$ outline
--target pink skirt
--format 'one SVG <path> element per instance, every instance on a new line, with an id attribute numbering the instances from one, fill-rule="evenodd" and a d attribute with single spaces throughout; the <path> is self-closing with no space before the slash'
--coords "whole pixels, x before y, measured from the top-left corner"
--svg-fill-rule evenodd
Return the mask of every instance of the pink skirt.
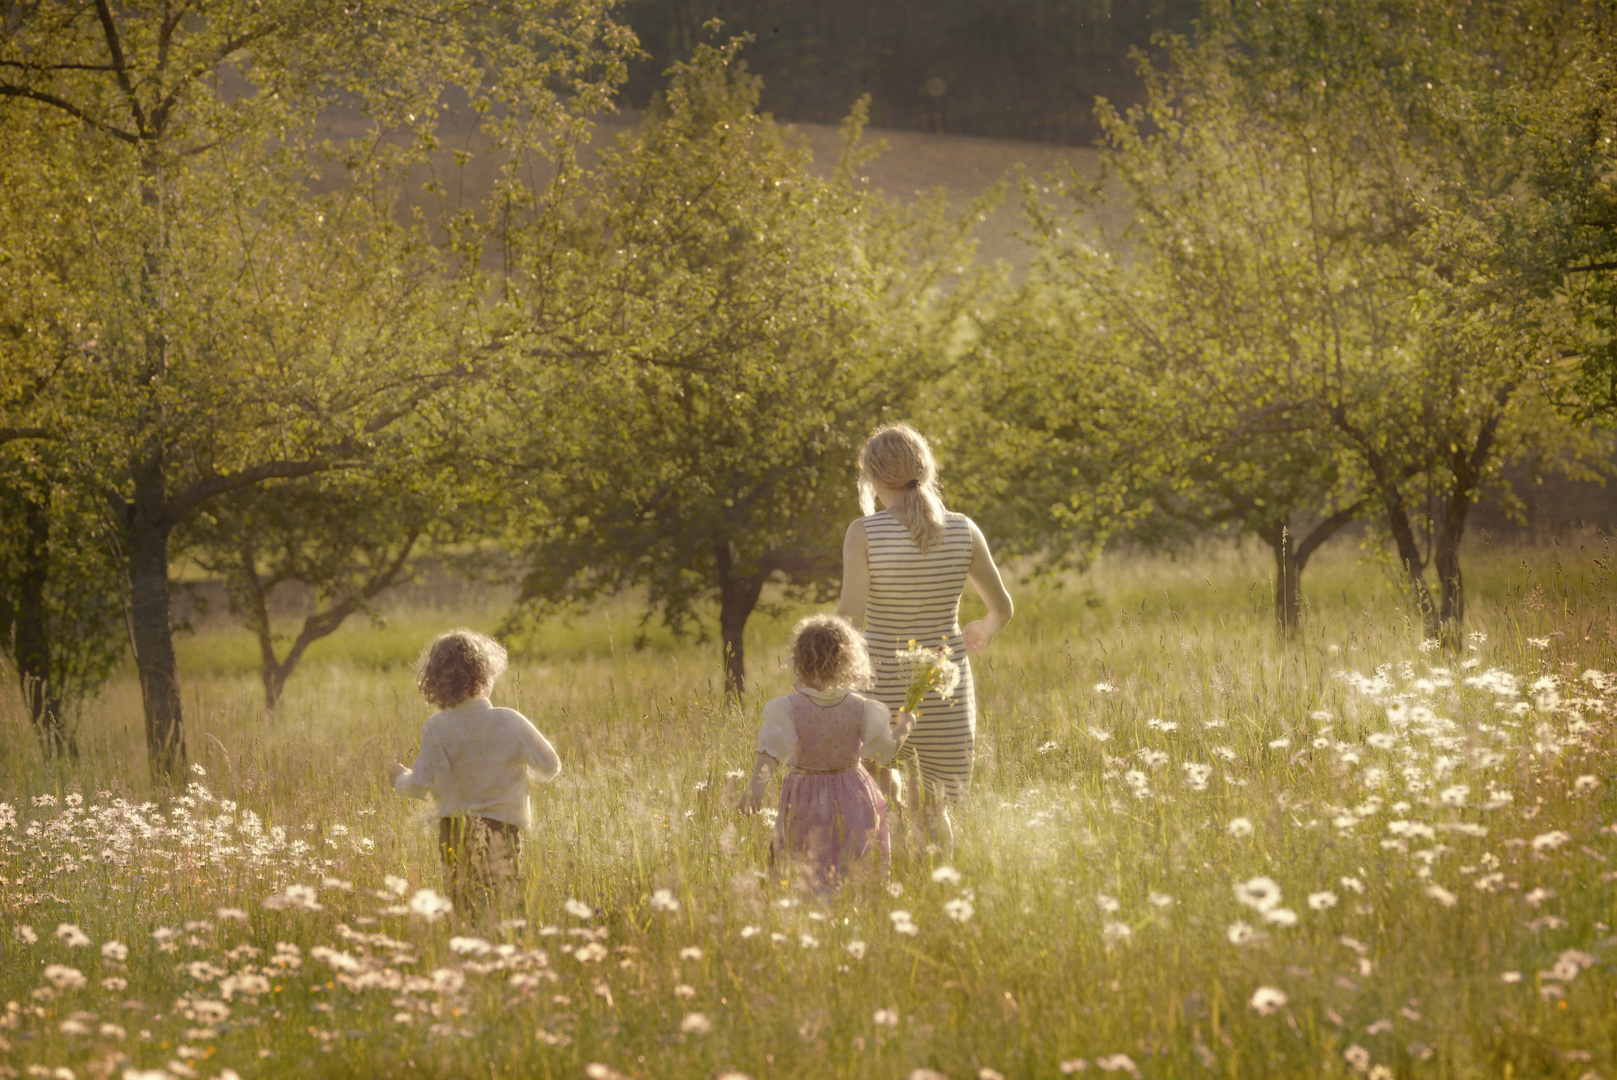
<path id="1" fill-rule="evenodd" d="M 791 772 L 783 782 L 774 848 L 775 858 L 817 890 L 832 889 L 855 875 L 855 864 L 877 855 L 867 866 L 878 877 L 891 857 L 886 801 L 865 767 L 859 765 L 833 773 Z"/>

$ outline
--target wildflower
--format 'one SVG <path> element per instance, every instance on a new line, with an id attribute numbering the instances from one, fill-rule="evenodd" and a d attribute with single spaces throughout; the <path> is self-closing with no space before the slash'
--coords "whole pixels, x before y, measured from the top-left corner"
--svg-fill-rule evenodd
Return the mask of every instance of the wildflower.
<path id="1" fill-rule="evenodd" d="M 1437 901 L 1445 907 L 1453 907 L 1457 900 L 1456 895 L 1440 885 L 1435 883 L 1430 883 L 1424 891 L 1426 895 Z"/>
<path id="2" fill-rule="evenodd" d="M 931 874 L 931 880 L 935 883 L 946 883 L 950 885 L 959 885 L 963 878 L 956 869 L 945 865 L 934 869 Z"/>
<path id="3" fill-rule="evenodd" d="M 1459 784 L 1448 787 L 1439 793 L 1439 800 L 1442 805 L 1453 807 L 1463 807 L 1469 794 L 1470 790 L 1468 785 Z"/>
<path id="4" fill-rule="evenodd" d="M 681 1032 L 686 1034 L 705 1035 L 712 1031 L 713 1026 L 712 1022 L 705 1014 L 698 1012 L 692 1012 L 685 1015 L 681 1022 L 680 1027 Z"/>
<path id="5" fill-rule="evenodd" d="M 1267 744 L 1270 749 L 1279 750 L 1289 749 L 1292 744 L 1290 737 L 1281 737 L 1270 741 Z"/>
<path id="6" fill-rule="evenodd" d="M 1099 742 L 1107 742 L 1111 737 L 1111 733 L 1104 729 L 1098 728 L 1090 725 L 1087 729 L 1089 735 Z"/>
<path id="7" fill-rule="evenodd" d="M 1105 894 L 1097 894 L 1096 901 L 1098 906 L 1102 912 L 1110 914 L 1120 911 L 1120 902 L 1115 898 Z"/>
<path id="8" fill-rule="evenodd" d="M 1123 1053 L 1116 1053 L 1103 1058 L 1098 1058 L 1095 1063 L 1104 1072 L 1126 1072 L 1134 1077 L 1139 1077 L 1140 1073 L 1138 1067 L 1128 1055 Z"/>
<path id="9" fill-rule="evenodd" d="M 845 949 L 855 960 L 861 960 L 865 957 L 867 949 L 866 942 L 856 939 L 847 943 Z"/>
<path id="10" fill-rule="evenodd" d="M 1191 790 L 1202 791 L 1207 789 L 1209 779 L 1213 771 L 1212 766 L 1200 763 L 1186 762 L 1181 764 L 1186 774 L 1186 783 Z"/>
<path id="11" fill-rule="evenodd" d="M 1041 755 L 1047 755 L 1053 752 L 1059 748 L 1059 744 L 1052 739 L 1041 744 L 1037 747 L 1036 752 Z"/>
<path id="12" fill-rule="evenodd" d="M 1170 721 L 1165 721 L 1158 718 L 1147 719 L 1147 728 L 1165 733 L 1170 733 L 1177 730 L 1179 726 L 1178 722 Z"/>
<path id="13" fill-rule="evenodd" d="M 565 912 L 579 919 L 589 919 L 593 917 L 593 909 L 588 905 L 575 899 L 570 898 L 562 904 Z"/>
<path id="14" fill-rule="evenodd" d="M 402 897 L 407 893 L 409 886 L 407 880 L 394 875 L 385 875 L 383 881 L 384 887 L 396 897 Z"/>
<path id="15" fill-rule="evenodd" d="M 896 932 L 911 936 L 918 935 L 919 931 L 913 921 L 910 911 L 899 909 L 889 913 L 889 917 Z"/>
<path id="16" fill-rule="evenodd" d="M 817 948 L 820 943 L 819 939 L 807 932 L 799 933 L 799 943 L 801 948 L 806 949 Z"/>
<path id="17" fill-rule="evenodd" d="M 650 905 L 653 909 L 668 912 L 673 912 L 678 910 L 680 903 L 668 889 L 657 889 L 651 894 Z"/>
<path id="18" fill-rule="evenodd" d="M 317 902 L 317 892 L 313 887 L 300 884 L 287 885 L 283 892 L 266 898 L 262 901 L 263 906 L 272 910 L 284 910 L 291 909 L 312 912 L 322 911 L 324 906 Z"/>
<path id="19" fill-rule="evenodd" d="M 1153 890 L 1148 893 L 1147 900 L 1152 906 L 1164 908 L 1174 905 L 1174 898 L 1170 895 Z"/>
<path id="20" fill-rule="evenodd" d="M 43 977 L 59 990 L 79 989 L 87 985 L 87 978 L 78 970 L 68 966 L 57 964 L 46 965 L 43 971 Z"/>
<path id="21" fill-rule="evenodd" d="M 1298 915 L 1290 908 L 1279 907 L 1263 912 L 1264 922 L 1285 927 L 1295 926 L 1298 921 Z"/>
<path id="22" fill-rule="evenodd" d="M 1237 754 L 1233 749 L 1223 745 L 1216 745 L 1209 750 L 1213 755 L 1227 762 L 1233 763 L 1237 758 Z"/>
<path id="23" fill-rule="evenodd" d="M 760 927 L 753 925 L 749 925 L 743 927 L 740 931 L 740 936 L 744 939 L 748 939 L 757 935 L 762 932 Z"/>
<path id="24" fill-rule="evenodd" d="M 221 921 L 239 921 L 244 923 L 248 921 L 248 917 L 247 912 L 239 908 L 231 907 L 221 907 L 216 912 L 216 918 Z"/>
<path id="25" fill-rule="evenodd" d="M 1243 838 L 1251 836 L 1254 830 L 1251 821 L 1245 817 L 1238 817 L 1231 820 L 1227 826 L 1227 830 L 1230 836 L 1236 838 Z"/>
<path id="26" fill-rule="evenodd" d="M 1575 793 L 1583 793 L 1594 789 L 1599 786 L 1599 781 L 1595 776 L 1586 774 L 1577 777 L 1574 783 L 1573 789 Z"/>
<path id="27" fill-rule="evenodd" d="M 1093 691 L 1100 694 L 1108 694 L 1116 692 L 1117 687 L 1109 682 L 1104 681 L 1094 684 Z"/>
<path id="28" fill-rule="evenodd" d="M 1358 877 L 1344 876 L 1339 879 L 1339 883 L 1343 889 L 1362 895 L 1365 891 L 1365 887 L 1362 881 Z"/>
<path id="29" fill-rule="evenodd" d="M 423 918 L 427 922 L 431 924 L 454 909 L 452 903 L 432 888 L 423 888 L 415 892 L 411 898 L 408 906 L 411 913 Z"/>
<path id="30" fill-rule="evenodd" d="M 1261 1016 L 1266 1017 L 1272 1015 L 1286 1005 L 1289 999 L 1287 995 L 1280 989 L 1268 986 L 1259 986 L 1253 993 L 1249 1001 L 1249 1007 Z"/>
<path id="31" fill-rule="evenodd" d="M 896 898 L 900 897 L 904 893 L 904 888 L 902 884 L 898 882 L 890 882 L 886 887 L 886 891 L 891 897 Z"/>
<path id="32" fill-rule="evenodd" d="M 70 948 L 86 946 L 91 944 L 91 940 L 77 925 L 69 923 L 60 923 L 56 929 L 54 936 L 60 942 Z"/>
<path id="33" fill-rule="evenodd" d="M 681 948 L 678 955 L 681 960 L 687 960 L 698 961 L 703 958 L 703 950 L 697 946 L 688 946 Z"/>
<path id="34" fill-rule="evenodd" d="M 1344 1052 L 1343 1057 L 1357 1071 L 1363 1072 L 1367 1070 L 1371 1060 L 1369 1051 L 1355 1043 L 1350 1045 Z"/>
<path id="35" fill-rule="evenodd" d="M 974 906 L 970 900 L 963 898 L 956 898 L 946 902 L 943 906 L 945 914 L 951 919 L 962 924 L 969 921 L 974 913 Z"/>
<path id="36" fill-rule="evenodd" d="M 1102 924 L 1102 937 L 1109 944 L 1126 940 L 1132 936 L 1132 929 L 1128 924 L 1116 921 L 1107 921 Z"/>
<path id="37" fill-rule="evenodd" d="M 1070 1075 L 1087 1070 L 1089 1065 L 1088 1060 L 1081 1058 L 1061 1060 L 1058 1065 L 1059 1071 L 1064 1075 Z"/>
<path id="38" fill-rule="evenodd" d="M 37 942 L 38 938 L 37 934 L 32 927 L 26 924 L 19 924 L 14 929 L 13 934 L 16 940 L 24 944 L 33 944 Z"/>
<path id="39" fill-rule="evenodd" d="M 1575 949 L 1567 949 L 1559 955 L 1549 974 L 1552 978 L 1565 982 L 1573 982 L 1581 971 L 1593 966 L 1595 959 L 1592 955 Z"/>
<path id="40" fill-rule="evenodd" d="M 1257 939 L 1257 933 L 1252 926 L 1243 921 L 1237 921 L 1228 926 L 1227 937 L 1231 944 L 1239 946 L 1250 943 Z"/>
<path id="41" fill-rule="evenodd" d="M 875 1010 L 872 1019 L 875 1025 L 896 1028 L 899 1022 L 899 1015 L 896 1009 L 884 1008 Z"/>
<path id="42" fill-rule="evenodd" d="M 493 948 L 491 944 L 483 938 L 472 936 L 452 936 L 448 942 L 450 949 L 458 955 L 471 955 L 478 956 L 485 955 L 491 952 Z"/>
<path id="43" fill-rule="evenodd" d="M 1554 850 L 1570 840 L 1571 838 L 1568 834 L 1560 830 L 1554 830 L 1537 836 L 1532 840 L 1531 845 L 1534 851 Z"/>
<path id="44" fill-rule="evenodd" d="M 1274 880 L 1266 876 L 1256 876 L 1245 882 L 1236 883 L 1233 888 L 1234 894 L 1237 901 L 1261 912 L 1269 912 L 1277 907 L 1281 899 L 1281 889 Z"/>
<path id="45" fill-rule="evenodd" d="M 1396 746 L 1397 736 L 1389 732 L 1377 732 L 1369 735 L 1366 739 L 1367 744 L 1376 749 L 1383 750 L 1391 750 Z"/>
<path id="46" fill-rule="evenodd" d="M 113 976 L 109 976 L 100 981 L 101 987 L 108 992 L 117 993 L 121 992 L 127 988 L 127 980 L 121 977 Z"/>
<path id="47" fill-rule="evenodd" d="M 1501 973 L 1500 977 L 1502 982 L 1508 984 L 1512 984 L 1521 983 L 1523 976 L 1519 971 L 1506 971 Z"/>
<path id="48" fill-rule="evenodd" d="M 1312 910 L 1321 911 L 1337 906 L 1339 898 L 1334 892 L 1327 890 L 1309 894 L 1307 901 L 1308 905 Z"/>

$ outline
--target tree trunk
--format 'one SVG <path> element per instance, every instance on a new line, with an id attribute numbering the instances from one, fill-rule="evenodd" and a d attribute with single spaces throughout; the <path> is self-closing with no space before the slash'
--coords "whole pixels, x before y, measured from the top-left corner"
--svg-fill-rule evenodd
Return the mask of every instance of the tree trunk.
<path id="1" fill-rule="evenodd" d="M 766 574 L 738 575 L 734 569 L 739 554 L 732 540 L 722 539 L 715 542 L 715 556 L 720 595 L 720 626 L 727 692 L 739 701 L 745 689 L 744 660 L 744 632 L 746 623 L 759 599 Z"/>
<path id="2" fill-rule="evenodd" d="M 1296 632 L 1301 612 L 1300 576 L 1302 568 L 1295 556 L 1295 537 L 1285 520 L 1261 529 L 1260 534 L 1272 550 L 1275 562 L 1274 611 L 1277 629 L 1282 639 L 1290 640 Z"/>
<path id="3" fill-rule="evenodd" d="M 1275 616 L 1278 631 L 1283 639 L 1290 640 L 1300 626 L 1301 610 L 1301 576 L 1312 554 L 1338 531 L 1358 516 L 1364 505 L 1361 501 L 1334 513 L 1319 523 L 1299 540 L 1285 519 L 1260 529 L 1258 534 L 1270 545 L 1275 557 Z"/>
<path id="4" fill-rule="evenodd" d="M 144 706 L 149 765 L 155 778 L 171 776 L 184 766 L 186 756 L 170 608 L 167 544 L 172 526 L 167 514 L 162 457 L 155 455 L 134 468 L 135 491 L 128 522 L 129 535 L 128 550 L 132 637 Z"/>
<path id="5" fill-rule="evenodd" d="M 14 626 L 14 657 L 26 706 L 47 758 L 77 757 L 76 743 L 65 729 L 51 669 L 51 644 L 45 594 L 49 579 L 50 497 L 48 488 L 30 483 L 24 495 L 24 536 L 23 571 Z"/>

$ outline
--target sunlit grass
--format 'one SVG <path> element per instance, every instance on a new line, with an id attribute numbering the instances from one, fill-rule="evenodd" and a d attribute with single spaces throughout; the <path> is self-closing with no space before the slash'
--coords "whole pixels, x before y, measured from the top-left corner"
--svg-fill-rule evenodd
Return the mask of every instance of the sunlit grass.
<path id="1" fill-rule="evenodd" d="M 504 614 L 487 603 L 389 611 L 387 627 L 344 629 L 294 677 L 280 712 L 270 716 L 233 634 L 212 624 L 185 644 L 183 667 L 191 755 L 210 801 L 180 808 L 146 785 L 136 687 L 124 676 L 80 720 L 80 762 L 46 766 L 13 706 L 5 713 L 0 795 L 22 818 L 0 841 L 0 1002 L 16 1001 L 1 1029 L 0 1067 L 106 1075 L 161 1068 L 171 1075 L 534 1076 L 707 1076 L 906 1076 L 922 1066 L 953 1076 L 1131 1075 L 1611 1076 L 1615 1070 L 1610 871 L 1616 869 L 1608 759 L 1611 696 L 1582 673 L 1617 668 L 1608 552 L 1595 535 L 1551 549 L 1471 551 L 1472 628 L 1487 637 L 1457 656 L 1424 651 L 1392 578 L 1346 548 L 1321 554 L 1303 582 L 1310 609 L 1300 642 L 1275 641 L 1263 553 L 1214 548 L 1183 559 L 1113 557 L 1082 577 L 1018 588 L 1019 618 L 976 667 L 982 722 L 977 777 L 953 857 L 916 850 L 894 863 L 892 890 L 813 903 L 768 880 L 766 823 L 734 813 L 763 701 L 789 686 L 779 655 L 793 611 L 760 620 L 748 642 L 752 687 L 742 708 L 723 701 L 714 645 L 663 640 L 637 652 L 632 605 L 539 628 L 494 696 L 531 716 L 561 752 L 563 775 L 535 791 L 522 930 L 381 913 L 441 881 L 425 809 L 386 788 L 385 764 L 410 755 L 424 715 L 407 667 L 428 635 L 450 624 L 489 628 Z M 316 886 L 323 911 L 266 910 L 262 900 L 292 883 Z M 264 974 L 279 990 L 223 996 L 216 970 Z M 1443 684 L 1496 668 L 1516 675 L 1518 694 Z M 145 831 L 106 809 L 118 798 L 162 804 Z M 1280 888 L 1267 910 L 1238 898 L 1233 886 L 1265 876 Z M 510 955 L 454 951 L 454 934 L 512 944 Z M 46 964 L 78 968 L 88 985 L 56 991 Z M 1382 668 L 1388 685 L 1353 687 L 1335 672 Z M 54 936 L 59 922 L 76 924 L 94 944 L 74 948 Z M 272 965 L 277 941 L 300 947 L 299 968 Z M 68 820 L 60 816 L 73 794 L 104 812 Z M 1544 675 L 1558 679 L 1560 705 L 1530 687 Z M 249 810 L 261 820 L 259 856 L 242 828 Z M 129 945 L 124 962 L 100 956 L 108 939 Z M 150 935 L 161 926 L 180 931 L 169 953 Z M 576 930 L 603 927 L 602 955 Z M 565 914 L 568 898 L 594 909 L 588 920 Z M 895 930 L 897 910 L 909 911 L 916 934 Z M 1231 944 L 1238 922 L 1255 940 Z"/>

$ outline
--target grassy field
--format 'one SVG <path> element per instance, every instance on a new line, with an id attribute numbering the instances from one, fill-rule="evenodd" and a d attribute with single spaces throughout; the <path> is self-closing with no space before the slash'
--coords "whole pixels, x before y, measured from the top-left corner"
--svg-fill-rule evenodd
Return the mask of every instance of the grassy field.
<path id="1" fill-rule="evenodd" d="M 976 665 L 982 725 L 975 793 L 960 815 L 955 853 L 912 851 L 895 860 L 887 891 L 817 903 L 768 878 L 766 821 L 734 812 L 763 700 L 789 687 L 778 657 L 793 612 L 758 621 L 749 644 L 754 686 L 740 709 L 721 698 L 714 646 L 657 639 L 635 651 L 636 614 L 628 604 L 541 628 L 494 696 L 532 716 L 562 753 L 562 776 L 535 791 L 523 922 L 478 926 L 433 914 L 426 890 L 442 886 L 426 809 L 389 791 L 384 766 L 410 754 L 426 709 L 414 694 L 408 664 L 430 633 L 456 623 L 492 628 L 503 613 L 495 592 L 396 606 L 385 624 L 342 631 L 295 676 L 280 714 L 265 716 L 246 636 L 213 620 L 183 644 L 193 786 L 185 793 L 154 792 L 144 780 L 136 687 L 124 676 L 81 718 L 81 761 L 47 766 L 13 705 L 0 714 L 0 1076 L 861 1077 L 1228 1076 L 1610 1077 L 1617 1073 L 1616 838 L 1608 761 L 1617 664 L 1610 547 L 1593 533 L 1546 548 L 1471 550 L 1472 640 L 1458 656 L 1424 648 L 1389 577 L 1346 547 L 1321 554 L 1303 584 L 1311 603 L 1303 642 L 1283 647 L 1271 632 L 1266 562 L 1257 551 L 1109 560 L 1083 577 L 1018 587 L 1019 618 Z"/>

